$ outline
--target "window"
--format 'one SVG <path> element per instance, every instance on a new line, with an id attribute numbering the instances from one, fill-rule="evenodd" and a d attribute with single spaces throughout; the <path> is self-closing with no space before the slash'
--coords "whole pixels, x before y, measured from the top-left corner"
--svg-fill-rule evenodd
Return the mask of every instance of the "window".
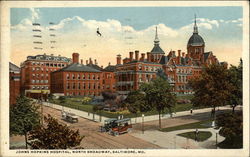
<path id="1" fill-rule="evenodd" d="M 67 83 L 67 89 L 70 89 L 70 85 L 71 84 Z"/>
<path id="2" fill-rule="evenodd" d="M 45 83 L 48 83 L 48 80 L 45 80 Z"/>
<path id="3" fill-rule="evenodd" d="M 85 83 L 83 83 L 83 89 L 85 89 Z"/>
<path id="4" fill-rule="evenodd" d="M 82 77 L 83 81 L 85 79 L 85 75 L 83 73 Z"/>
<path id="5" fill-rule="evenodd" d="M 32 80 L 32 83 L 35 83 L 35 80 Z"/>
<path id="6" fill-rule="evenodd" d="M 39 83 L 39 80 L 36 80 L 36 83 Z"/>
<path id="7" fill-rule="evenodd" d="M 32 68 L 32 71 L 35 71 L 35 68 Z"/>
<path id="8" fill-rule="evenodd" d="M 39 81 L 42 83 L 45 81 L 43 80 Z"/>
<path id="9" fill-rule="evenodd" d="M 90 75 L 88 73 L 88 79 L 90 79 Z"/>
<path id="10" fill-rule="evenodd" d="M 75 89 L 75 83 L 73 83 L 72 89 Z"/>
<path id="11" fill-rule="evenodd" d="M 75 79 L 75 75 L 73 73 L 72 75 L 72 79 Z"/>
<path id="12" fill-rule="evenodd" d="M 81 89 L 81 86 L 79 82 L 78 85 L 78 89 Z"/>
<path id="13" fill-rule="evenodd" d="M 92 77 L 93 80 L 95 80 L 95 74 L 93 74 Z"/>
<path id="14" fill-rule="evenodd" d="M 78 73 L 78 78 L 80 81 L 80 75 Z"/>
<path id="15" fill-rule="evenodd" d="M 66 75 L 67 80 L 71 79 L 70 78 L 69 74 L 66 74 Z"/>

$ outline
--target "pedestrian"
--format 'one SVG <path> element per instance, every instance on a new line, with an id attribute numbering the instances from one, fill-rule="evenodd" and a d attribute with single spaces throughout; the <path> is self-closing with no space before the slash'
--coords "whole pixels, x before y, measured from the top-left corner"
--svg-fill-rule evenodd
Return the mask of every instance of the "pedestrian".
<path id="1" fill-rule="evenodd" d="M 192 107 L 190 110 L 191 115 L 193 112 Z"/>
<path id="2" fill-rule="evenodd" d="M 196 129 L 195 134 L 195 141 L 198 141 L 198 133 L 199 133 L 198 129 Z"/>

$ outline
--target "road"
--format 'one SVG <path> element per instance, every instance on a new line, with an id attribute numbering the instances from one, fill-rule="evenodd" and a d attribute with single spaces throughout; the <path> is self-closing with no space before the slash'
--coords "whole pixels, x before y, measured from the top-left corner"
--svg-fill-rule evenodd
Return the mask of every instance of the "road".
<path id="1" fill-rule="evenodd" d="M 49 114 L 53 116 L 54 118 L 58 119 L 59 122 L 67 125 L 72 129 L 79 129 L 80 135 L 81 135 L 85 136 L 82 141 L 80 147 L 82 147 L 86 149 L 119 149 L 124 148 L 122 149 L 129 148 L 133 149 L 148 148 L 160 148 L 159 146 L 150 143 L 135 137 L 129 134 L 123 134 L 117 137 L 109 135 L 108 133 L 103 133 L 99 132 L 100 123 L 95 122 L 82 118 L 79 117 L 79 122 L 77 123 L 70 123 L 66 122 L 63 120 L 61 120 L 61 112 L 58 110 L 49 107 L 45 107 L 44 106 L 43 111 L 45 115 Z"/>

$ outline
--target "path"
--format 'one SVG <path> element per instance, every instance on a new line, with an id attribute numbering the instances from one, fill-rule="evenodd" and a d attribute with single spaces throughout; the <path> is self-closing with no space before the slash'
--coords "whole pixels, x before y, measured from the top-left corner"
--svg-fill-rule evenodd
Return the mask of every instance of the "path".
<path id="1" fill-rule="evenodd" d="M 201 142 L 197 142 L 191 139 L 188 139 L 184 137 L 179 136 L 176 134 L 179 134 L 187 132 L 195 131 L 195 129 L 190 129 L 180 130 L 169 132 L 163 132 L 156 130 L 149 130 L 144 132 L 144 134 L 140 133 L 133 133 L 132 135 L 136 137 L 146 141 L 151 142 L 163 148 L 172 149 L 180 149 L 178 148 L 185 149 L 193 149 L 216 148 L 216 133 L 214 129 L 212 128 L 207 128 L 205 129 L 199 129 L 199 131 L 208 131 L 212 133 L 212 136 L 208 139 L 205 141 Z M 217 141 L 218 143 L 224 141 L 222 140 L 226 139 L 218 134 L 218 138 Z"/>

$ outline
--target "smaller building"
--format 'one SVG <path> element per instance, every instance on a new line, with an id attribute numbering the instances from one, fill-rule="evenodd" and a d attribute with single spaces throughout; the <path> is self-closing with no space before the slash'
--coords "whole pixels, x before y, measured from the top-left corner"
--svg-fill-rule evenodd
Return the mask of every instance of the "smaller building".
<path id="1" fill-rule="evenodd" d="M 73 59 L 73 63 L 57 71 L 52 72 L 51 75 L 51 91 L 54 95 L 69 96 L 100 96 L 101 94 L 103 84 L 103 80 L 102 73 L 101 71 L 89 66 L 83 65 L 82 60 L 80 64 L 79 61 L 79 54 L 77 53 L 73 53 L 72 55 Z"/>
<path id="2" fill-rule="evenodd" d="M 20 72 L 20 68 L 12 63 L 9 63 L 9 101 L 10 105 L 16 104 L 16 99 L 20 94 L 20 79 L 21 77 Z"/>
<path id="3" fill-rule="evenodd" d="M 21 90 L 22 94 L 24 94 L 29 97 L 36 98 L 41 98 L 43 94 L 44 96 L 50 93 L 50 76 L 51 72 L 58 70 L 65 67 L 69 64 L 71 63 L 71 59 L 66 57 L 60 56 L 56 56 L 52 54 L 51 55 L 43 54 L 44 55 L 28 56 L 27 59 L 22 63 L 21 64 Z"/>

